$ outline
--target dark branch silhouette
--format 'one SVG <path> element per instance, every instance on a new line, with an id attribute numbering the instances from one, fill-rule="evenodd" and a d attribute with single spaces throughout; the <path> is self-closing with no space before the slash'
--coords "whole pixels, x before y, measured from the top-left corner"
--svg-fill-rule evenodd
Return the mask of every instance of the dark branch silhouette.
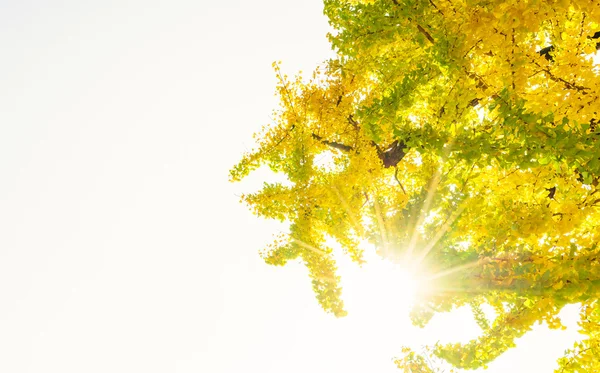
<path id="1" fill-rule="evenodd" d="M 353 147 L 351 146 L 336 142 L 329 141 L 324 139 L 320 136 L 316 134 L 313 133 L 312 136 L 315 140 L 319 141 L 325 145 L 329 146 L 342 151 L 347 152 L 353 150 Z"/>
<path id="2" fill-rule="evenodd" d="M 539 51 L 538 52 L 539 55 L 544 57 L 547 60 L 552 62 L 555 60 L 554 59 L 551 53 L 555 50 L 555 47 L 552 45 L 549 46 L 544 48 Z M 590 36 L 588 36 L 588 39 L 600 39 L 600 31 L 599 31 Z M 596 50 L 600 50 L 600 42 L 596 42 Z"/>
<path id="3" fill-rule="evenodd" d="M 377 150 L 378 156 L 382 161 L 385 168 L 394 167 L 403 159 L 406 154 L 407 145 L 405 143 L 398 140 L 395 140 L 386 150 L 382 150 L 377 144 L 373 143 Z"/>
<path id="4" fill-rule="evenodd" d="M 403 159 L 406 154 L 408 146 L 400 140 L 395 140 L 390 146 L 384 149 L 374 142 L 371 144 L 376 148 L 378 156 L 383 163 L 385 168 L 394 167 Z M 352 146 L 337 142 L 327 140 L 318 135 L 313 133 L 312 137 L 316 140 L 327 146 L 346 152 L 354 150 Z M 359 124 L 354 122 L 357 126 Z"/>

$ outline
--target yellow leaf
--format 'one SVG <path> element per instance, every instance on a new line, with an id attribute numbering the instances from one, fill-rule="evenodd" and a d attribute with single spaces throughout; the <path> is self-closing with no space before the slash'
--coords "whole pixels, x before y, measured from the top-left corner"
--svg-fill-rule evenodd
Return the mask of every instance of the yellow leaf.
<path id="1" fill-rule="evenodd" d="M 555 290 L 559 290 L 560 289 L 564 286 L 563 281 L 559 281 L 559 282 L 554 284 L 553 287 Z"/>

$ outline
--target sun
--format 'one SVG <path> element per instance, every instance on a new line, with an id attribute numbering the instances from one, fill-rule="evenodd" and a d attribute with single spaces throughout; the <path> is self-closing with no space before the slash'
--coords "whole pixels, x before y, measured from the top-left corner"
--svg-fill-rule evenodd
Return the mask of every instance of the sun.
<path id="1" fill-rule="evenodd" d="M 419 274 L 416 266 L 410 263 L 397 263 L 379 256 L 374 250 L 366 249 L 364 253 L 365 264 L 359 265 L 346 258 L 338 258 L 338 272 L 341 278 L 343 293 L 342 297 L 350 316 L 354 314 L 362 317 L 370 314 L 379 318 L 389 316 L 397 319 L 400 315 L 407 317 L 419 294 L 423 287 L 423 281 L 419 279 Z"/>
<path id="2" fill-rule="evenodd" d="M 423 285 L 419 278 L 419 272 L 415 266 L 408 263 L 398 263 L 384 258 L 377 254 L 374 247 L 366 247 L 364 251 L 365 263 L 360 266 L 343 254 L 336 258 L 342 289 L 342 298 L 347 315 L 339 320 L 344 329 L 344 332 L 348 332 L 355 344 L 360 346 L 361 353 L 368 356 L 370 360 L 385 362 L 377 371 L 396 371 L 396 366 L 391 363 L 391 359 L 401 353 L 403 346 L 422 345 L 424 341 L 420 328 L 413 325 L 410 314 L 414 304 L 418 301 L 420 292 Z"/>

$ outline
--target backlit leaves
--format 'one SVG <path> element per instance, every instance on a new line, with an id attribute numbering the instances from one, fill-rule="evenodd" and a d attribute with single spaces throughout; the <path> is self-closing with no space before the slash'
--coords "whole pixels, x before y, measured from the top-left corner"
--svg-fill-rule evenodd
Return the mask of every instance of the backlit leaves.
<path id="1" fill-rule="evenodd" d="M 257 145 L 230 172 L 235 182 L 263 164 L 288 178 L 285 184 L 267 184 L 258 192 L 241 197 L 259 216 L 290 222 L 290 229 L 262 253 L 268 263 L 278 265 L 300 258 L 307 266 L 318 301 L 328 311 L 339 316 L 345 315 L 330 239 L 337 241 L 354 261 L 361 263 L 363 239 L 375 243 L 381 256 L 417 260 L 429 274 L 429 289 L 412 313 L 415 324 L 424 325 L 433 314 L 470 304 L 483 335 L 469 344 L 436 345 L 428 351 L 460 368 L 483 367 L 509 348 L 538 321 L 555 328 L 563 327 L 556 315 L 566 304 L 581 303 L 581 331 L 588 336 L 559 360 L 559 372 L 600 371 L 597 300 L 600 293 L 600 263 L 597 244 L 600 237 L 600 112 L 600 69 L 592 56 L 600 42 L 600 3 L 587 0 L 526 1 L 474 0 L 325 0 L 325 12 L 334 31 L 328 36 L 337 55 L 308 77 L 286 77 L 276 63 L 280 104 L 273 123 L 256 136 Z M 396 363 L 406 371 L 433 371 L 428 359 L 408 349 Z M 496 312 L 495 320 L 487 320 L 480 306 L 489 304 Z"/>

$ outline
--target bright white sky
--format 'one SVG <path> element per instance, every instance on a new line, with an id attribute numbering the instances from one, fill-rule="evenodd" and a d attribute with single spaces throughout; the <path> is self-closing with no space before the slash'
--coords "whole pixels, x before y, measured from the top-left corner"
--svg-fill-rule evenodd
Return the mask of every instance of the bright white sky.
<path id="1" fill-rule="evenodd" d="M 285 72 L 308 71 L 331 54 L 326 38 L 327 23 L 318 0 L 199 1 L 195 0 L 0 1 L 0 228 L 0 372 L 187 372 L 259 372 L 264 373 L 397 372 L 390 361 L 403 344 L 465 340 L 476 334 L 476 326 L 463 312 L 436 318 L 425 331 L 410 327 L 403 302 L 403 276 L 376 262 L 362 272 L 342 262 L 349 317 L 337 320 L 319 309 L 303 266 L 296 264 L 277 269 L 264 264 L 257 253 L 279 226 L 254 218 L 235 196 L 258 187 L 264 174 L 236 186 L 227 183 L 227 170 L 251 144 L 251 134 L 267 123 L 275 103 L 272 61 L 282 59 Z M 555 360 L 574 340 L 574 333 L 541 330 L 526 337 L 515 349 L 490 366 L 489 372 L 550 372 Z"/>

